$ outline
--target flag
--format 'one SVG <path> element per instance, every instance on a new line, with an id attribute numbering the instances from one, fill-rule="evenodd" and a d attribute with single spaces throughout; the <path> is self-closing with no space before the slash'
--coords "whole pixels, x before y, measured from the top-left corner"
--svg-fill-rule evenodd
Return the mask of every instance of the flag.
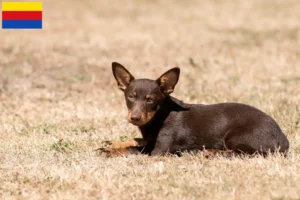
<path id="1" fill-rule="evenodd" d="M 42 2 L 2 2 L 2 29 L 42 29 Z"/>

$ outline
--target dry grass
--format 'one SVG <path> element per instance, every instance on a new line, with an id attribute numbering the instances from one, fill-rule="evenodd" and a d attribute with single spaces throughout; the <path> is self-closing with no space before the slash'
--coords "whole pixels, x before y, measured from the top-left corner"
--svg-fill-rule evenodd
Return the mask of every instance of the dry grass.
<path id="1" fill-rule="evenodd" d="M 0 175 L 0 199 L 7 199 L 223 199 L 300 199 L 300 194 L 300 47 L 300 5 L 298 0 L 229 0 L 175 1 L 167 0 L 117 1 L 67 0 L 54 2 L 44 0 L 44 28 L 40 30 L 0 30 Z M 111 61 L 118 61 L 128 67 L 136 77 L 156 78 L 168 68 L 178 65 L 182 70 L 180 81 L 173 95 L 187 102 L 209 104 L 219 102 L 234 101 L 250 104 L 263 110 L 275 118 L 289 138 L 291 145 L 289 158 L 281 156 L 227 159 L 223 158 L 204 159 L 201 153 L 194 155 L 186 154 L 182 157 L 160 157 L 132 156 L 128 158 L 107 158 L 96 155 L 92 150 L 101 146 L 103 140 L 123 140 L 139 136 L 137 129 L 126 122 L 126 109 L 122 94 L 117 88 L 111 72 Z"/>

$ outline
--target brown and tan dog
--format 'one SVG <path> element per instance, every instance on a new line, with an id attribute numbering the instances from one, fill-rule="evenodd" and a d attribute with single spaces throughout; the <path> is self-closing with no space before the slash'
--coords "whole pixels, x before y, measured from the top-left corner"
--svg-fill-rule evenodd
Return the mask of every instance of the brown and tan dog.
<path id="1" fill-rule="evenodd" d="M 117 82 L 119 87 L 124 93 L 126 102 L 128 109 L 128 121 L 138 127 L 144 140 L 132 140 L 127 142 L 111 144 L 111 147 L 99 149 L 111 155 L 123 155 L 144 153 L 150 155 L 162 155 L 168 153 L 175 153 L 183 151 L 205 150 L 212 150 L 212 152 L 229 150 L 235 153 L 241 153 L 252 154 L 257 153 L 265 155 L 276 151 L 286 154 L 289 148 L 289 142 L 286 136 L 282 132 L 275 120 L 263 112 L 251 106 L 237 103 L 223 103 L 210 105 L 194 104 L 186 104 L 170 96 L 174 89 L 179 79 L 180 69 L 176 68 L 171 69 L 155 80 L 145 79 L 135 79 L 124 66 L 115 62 L 112 65 L 113 74 Z"/>

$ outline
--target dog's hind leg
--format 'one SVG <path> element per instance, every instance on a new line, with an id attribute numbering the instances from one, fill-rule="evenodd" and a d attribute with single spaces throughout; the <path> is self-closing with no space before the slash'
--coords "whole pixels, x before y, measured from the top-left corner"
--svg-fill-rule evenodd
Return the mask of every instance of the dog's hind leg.
<path id="1" fill-rule="evenodd" d="M 288 142 L 286 138 L 281 131 L 281 130 L 271 126 L 255 126 L 241 126 L 229 131 L 225 136 L 224 140 L 226 148 L 233 150 L 235 152 L 240 153 L 253 154 L 258 153 L 262 155 L 266 155 L 269 152 L 273 153 L 277 151 L 277 150 L 281 153 L 286 153 L 288 149 Z"/>

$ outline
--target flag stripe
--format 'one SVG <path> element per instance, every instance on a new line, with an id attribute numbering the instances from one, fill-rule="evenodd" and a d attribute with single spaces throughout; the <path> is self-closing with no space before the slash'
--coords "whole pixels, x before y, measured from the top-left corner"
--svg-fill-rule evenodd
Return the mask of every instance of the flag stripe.
<path id="1" fill-rule="evenodd" d="M 42 11 L 42 2 L 2 2 L 2 11 Z"/>
<path id="2" fill-rule="evenodd" d="M 41 29 L 42 27 L 42 20 L 2 20 L 2 28 L 5 29 Z"/>
<path id="3" fill-rule="evenodd" d="M 3 11 L 2 14 L 2 20 L 42 20 L 42 11 Z"/>

